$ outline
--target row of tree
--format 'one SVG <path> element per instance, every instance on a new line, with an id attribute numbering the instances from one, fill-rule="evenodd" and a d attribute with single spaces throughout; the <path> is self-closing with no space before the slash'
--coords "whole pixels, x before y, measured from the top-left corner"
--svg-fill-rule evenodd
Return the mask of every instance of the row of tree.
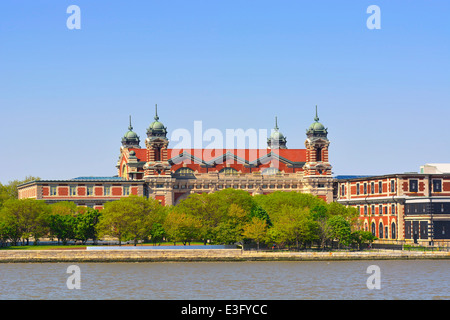
<path id="1" fill-rule="evenodd" d="M 20 200 L 16 199 L 9 199 L 4 202 L 0 211 L 0 246 L 4 246 L 8 242 L 15 246 L 20 242 L 24 245 L 28 245 L 30 240 L 33 239 L 33 244 L 37 245 L 42 237 L 48 237 L 55 239 L 65 245 L 69 241 L 79 241 L 84 244 L 89 239 L 96 241 L 98 233 L 97 225 L 101 214 L 96 210 L 83 207 L 77 207 L 74 203 L 68 202 L 63 202 L 51 205 L 47 205 L 44 201 L 29 199 Z"/>
<path id="2" fill-rule="evenodd" d="M 312 195 L 293 192 L 277 192 L 267 195 L 252 196 L 243 190 L 227 189 L 210 194 L 192 194 L 176 206 L 163 207 L 155 199 L 133 196 L 127 197 L 120 200 L 106 203 L 102 212 L 78 206 L 68 201 L 49 205 L 42 201 L 28 199 L 22 200 L 11 198 L 2 202 L 0 210 L 0 242 L 4 244 L 9 241 L 13 244 L 28 243 L 29 239 L 33 239 L 35 244 L 43 237 L 56 238 L 64 244 L 71 240 L 79 241 L 85 244 L 88 239 L 96 240 L 100 238 L 110 237 L 118 240 L 120 244 L 124 241 L 133 241 L 135 245 L 140 241 L 151 241 L 156 244 L 166 241 L 187 244 L 193 241 L 215 244 L 229 244 L 253 242 L 258 246 L 262 243 L 269 243 L 280 248 L 288 246 L 299 248 L 315 244 L 323 248 L 334 239 L 346 246 L 363 244 L 375 240 L 371 233 L 360 230 L 357 211 L 333 202 L 329 204 Z"/>

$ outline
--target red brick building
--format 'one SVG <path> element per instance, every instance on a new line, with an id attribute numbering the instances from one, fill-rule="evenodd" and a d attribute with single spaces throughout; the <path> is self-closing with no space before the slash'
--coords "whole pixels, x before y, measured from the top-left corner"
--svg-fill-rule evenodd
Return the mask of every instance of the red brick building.
<path id="1" fill-rule="evenodd" d="M 371 232 L 380 239 L 391 240 L 404 240 L 419 243 L 427 243 L 444 242 L 450 240 L 450 174 L 428 174 L 407 173 L 376 176 L 348 177 L 344 176 L 336 176 L 336 202 L 354 207 L 359 211 L 363 230 Z"/>
<path id="2" fill-rule="evenodd" d="M 314 194 L 328 202 L 333 201 L 333 181 L 328 152 L 329 142 L 327 129 L 320 123 L 317 114 L 313 122 L 306 132 L 305 149 L 287 149 L 287 138 L 280 132 L 277 122 L 267 144 L 267 149 L 170 149 L 167 129 L 160 121 L 156 110 L 155 118 L 148 128 L 145 148 L 141 148 L 139 136 L 134 132 L 131 122 L 128 131 L 122 139 L 119 160 L 117 164 L 118 176 L 109 178 L 82 178 L 58 181 L 36 181 L 19 186 L 19 197 L 42 199 L 50 203 L 60 201 L 73 201 L 79 204 L 101 209 L 105 202 L 117 200 L 124 196 L 135 194 L 155 198 L 165 205 L 174 205 L 194 193 L 208 193 L 227 188 L 241 189 L 253 194 L 265 194 L 277 191 L 294 191 Z"/>
<path id="3" fill-rule="evenodd" d="M 42 180 L 26 183 L 18 187 L 19 199 L 27 198 L 31 198 L 39 200 L 44 200 L 49 204 L 64 201 L 68 201 L 73 202 L 79 206 L 84 206 L 96 209 L 102 209 L 106 202 L 118 200 L 122 197 L 132 195 L 138 195 L 142 196 L 144 193 L 144 183 L 141 181 L 128 181 L 120 178 L 110 177 L 82 177 L 69 180 Z"/>

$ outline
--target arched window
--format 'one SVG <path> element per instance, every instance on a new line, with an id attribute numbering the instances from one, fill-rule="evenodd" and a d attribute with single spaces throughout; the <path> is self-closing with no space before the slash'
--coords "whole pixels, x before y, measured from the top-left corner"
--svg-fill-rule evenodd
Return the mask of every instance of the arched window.
<path id="1" fill-rule="evenodd" d="M 238 171 L 236 169 L 229 167 L 225 168 L 224 168 L 218 172 L 221 174 L 230 175 L 237 175 L 238 173 Z"/>
<path id="2" fill-rule="evenodd" d="M 376 236 L 376 226 L 374 222 L 372 222 L 371 227 L 371 231 L 373 236 Z"/>
<path id="3" fill-rule="evenodd" d="M 195 178 L 195 173 L 193 169 L 186 167 L 184 167 L 179 169 L 174 173 L 174 176 L 177 178 Z"/>
<path id="4" fill-rule="evenodd" d="M 396 227 L 394 222 L 392 222 L 391 227 L 391 235 L 392 239 L 396 239 Z"/>
<path id="5" fill-rule="evenodd" d="M 322 147 L 321 149 L 320 147 L 316 149 L 316 162 L 321 162 L 322 160 Z"/>
<path id="6" fill-rule="evenodd" d="M 379 237 L 380 239 L 383 238 L 383 225 L 381 221 L 379 224 Z"/>
<path id="7" fill-rule="evenodd" d="M 128 179 L 126 178 L 128 178 L 127 173 L 127 166 L 124 164 L 123 163 L 122 170 L 122 178 Z"/>
<path id="8" fill-rule="evenodd" d="M 280 173 L 281 172 L 277 169 L 279 168 L 272 167 L 271 168 L 267 168 L 262 171 L 262 174 L 265 175 L 276 175 Z"/>

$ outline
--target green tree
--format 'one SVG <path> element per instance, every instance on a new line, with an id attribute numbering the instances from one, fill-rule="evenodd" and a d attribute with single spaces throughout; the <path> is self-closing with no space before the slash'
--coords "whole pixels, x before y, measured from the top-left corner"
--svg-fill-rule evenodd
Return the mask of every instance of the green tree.
<path id="1" fill-rule="evenodd" d="M 15 244 L 21 237 L 23 245 L 27 241 L 28 245 L 30 237 L 34 238 L 36 244 L 43 235 L 47 232 L 44 217 L 48 211 L 48 207 L 45 202 L 32 199 L 26 199 L 20 200 L 11 198 L 5 201 L 1 210 L 2 219 L 5 230 L 9 230 L 11 241 Z"/>
<path id="2" fill-rule="evenodd" d="M 230 189 L 226 189 L 210 194 L 192 194 L 186 199 L 180 202 L 177 206 L 181 211 L 195 217 L 202 223 L 199 232 L 199 237 L 205 244 L 209 241 L 214 242 L 222 242 L 224 235 L 224 224 L 227 221 L 230 208 L 233 204 L 239 207 L 245 212 L 246 215 L 250 215 L 250 213 L 255 204 L 251 195 L 243 190 Z M 220 240 L 216 239 L 218 235 L 222 238 Z"/>
<path id="3" fill-rule="evenodd" d="M 200 229 L 202 225 L 199 219 L 194 216 L 184 212 L 179 209 L 173 209 L 167 216 L 163 227 L 167 234 L 168 238 L 176 244 L 176 242 L 181 242 L 185 245 L 196 239 L 200 236 Z"/>
<path id="4" fill-rule="evenodd" d="M 172 208 L 171 213 L 175 210 L 197 218 L 201 222 L 201 226 L 198 232 L 198 237 L 206 244 L 208 240 L 213 240 L 215 236 L 215 229 L 223 218 L 224 212 L 223 205 L 219 199 L 211 194 L 202 193 L 204 194 L 192 194 L 186 199 L 182 201 L 174 208 Z"/>
<path id="5" fill-rule="evenodd" d="M 0 230 L 2 239 L 5 244 L 9 240 L 13 245 L 17 245 L 22 235 L 18 221 L 18 220 L 15 214 L 17 211 L 12 208 L 13 204 L 8 200 L 6 206 L 4 206 L 0 212 Z"/>
<path id="6" fill-rule="evenodd" d="M 59 244 L 61 241 L 63 245 L 67 244 L 69 240 L 74 240 L 75 236 L 76 218 L 77 208 L 76 204 L 72 202 L 58 202 L 50 206 L 50 213 L 47 218 L 47 222 L 49 229 L 49 233 L 51 237 L 56 237 Z"/>
<path id="7" fill-rule="evenodd" d="M 371 232 L 367 231 L 359 230 L 357 230 L 351 233 L 351 241 L 358 246 L 359 251 L 360 250 L 362 249 L 363 245 L 367 245 L 373 242 L 376 238 Z"/>
<path id="8" fill-rule="evenodd" d="M 3 205 L 4 202 L 10 198 L 8 191 L 6 186 L 3 186 L 0 182 L 0 210 Z"/>
<path id="9" fill-rule="evenodd" d="M 152 226 L 157 220 L 162 207 L 157 200 L 153 199 L 132 195 L 116 201 L 105 204 L 99 224 L 99 230 L 102 235 L 109 235 L 118 238 L 120 246 L 123 239 L 124 240 L 133 240 L 135 247 L 139 240 L 144 240 L 150 236 L 150 231 Z"/>
<path id="10" fill-rule="evenodd" d="M 98 231 L 96 227 L 99 221 L 101 214 L 98 210 L 96 210 L 89 208 L 78 208 L 77 213 L 75 217 L 74 228 L 75 228 L 74 233 L 75 239 L 80 241 L 84 244 L 91 238 L 95 243 L 98 237 Z"/>
<path id="11" fill-rule="evenodd" d="M 246 212 L 238 205 L 233 203 L 229 206 L 226 218 L 221 221 L 217 226 L 215 232 L 215 238 L 217 243 L 228 244 L 241 243 L 243 240 L 243 231 L 245 223 L 248 222 L 248 216 Z"/>
<path id="12" fill-rule="evenodd" d="M 67 245 L 68 241 L 75 238 L 74 228 L 76 221 L 74 216 L 70 215 L 64 215 L 54 214 L 49 216 L 49 225 L 52 235 L 56 237 L 59 244 L 61 241 L 63 245 Z"/>
<path id="13" fill-rule="evenodd" d="M 313 195 L 300 193 L 294 191 L 288 192 L 279 191 L 266 195 L 258 195 L 254 197 L 254 201 L 260 205 L 268 214 L 272 220 L 281 212 L 281 208 L 285 205 L 295 208 L 312 208 L 317 205 L 321 204 L 326 205 L 326 203 L 321 199 Z"/>
<path id="14" fill-rule="evenodd" d="M 150 233 L 151 240 L 154 246 L 157 242 L 158 243 L 160 244 L 165 236 L 166 236 L 166 232 L 162 224 L 157 222 L 158 223 L 154 223 L 151 228 Z"/>
<path id="15" fill-rule="evenodd" d="M 250 212 L 249 218 L 252 219 L 250 218 L 256 217 L 267 222 L 268 227 L 270 227 L 272 226 L 272 222 L 269 215 L 266 210 L 265 210 L 258 204 L 256 202 Z"/>
<path id="16" fill-rule="evenodd" d="M 124 218 L 126 211 L 122 208 L 126 205 L 120 201 L 106 202 L 103 209 L 102 214 L 97 225 L 97 230 L 100 237 L 110 236 L 118 239 L 119 245 L 120 247 L 125 237 L 127 221 Z"/>
<path id="17" fill-rule="evenodd" d="M 260 242 L 261 242 L 267 239 L 268 226 L 266 221 L 258 218 L 257 217 L 253 217 L 250 222 L 245 225 L 243 231 L 243 236 L 246 238 L 253 240 L 257 243 L 257 250 L 259 250 L 260 246 Z"/>
<path id="18" fill-rule="evenodd" d="M 282 243 L 288 243 L 292 242 L 296 244 L 297 251 L 300 247 L 300 243 L 305 243 L 314 241 L 316 238 L 316 225 L 310 215 L 310 212 L 308 208 L 297 208 L 285 205 L 281 207 L 281 212 L 274 221 L 273 229 L 270 233 L 273 241 L 279 244 Z"/>
<path id="19" fill-rule="evenodd" d="M 339 244 L 344 244 L 342 245 L 346 246 L 350 245 L 352 240 L 351 237 L 352 232 L 350 223 L 345 219 L 345 217 L 338 215 L 334 215 L 336 216 L 332 216 L 329 220 L 329 222 L 331 229 L 331 233 L 333 237 L 339 241 Z"/>

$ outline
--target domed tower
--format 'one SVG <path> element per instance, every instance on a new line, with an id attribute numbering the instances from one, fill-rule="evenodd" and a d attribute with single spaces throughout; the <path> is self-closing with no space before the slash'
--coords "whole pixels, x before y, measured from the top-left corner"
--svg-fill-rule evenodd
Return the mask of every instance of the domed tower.
<path id="1" fill-rule="evenodd" d="M 318 195 L 323 198 L 328 202 L 332 201 L 333 192 L 332 171 L 332 167 L 329 161 L 328 149 L 330 144 L 328 137 L 328 131 L 319 120 L 317 106 L 316 107 L 316 115 L 313 122 L 306 132 L 307 138 L 305 142 L 306 152 L 306 162 L 303 168 L 304 169 L 305 185 L 309 192 Z"/>
<path id="2" fill-rule="evenodd" d="M 145 176 L 170 174 L 170 169 L 171 167 L 168 162 L 168 154 L 167 149 L 169 142 L 167 138 L 167 128 L 159 120 L 157 105 L 155 105 L 155 113 L 154 122 L 152 122 L 147 131 L 146 147 L 147 149 L 147 162 L 144 167 L 145 171 Z"/>
<path id="3" fill-rule="evenodd" d="M 286 138 L 279 130 L 277 119 L 277 116 L 275 119 L 275 127 L 270 137 L 267 142 L 268 144 L 268 148 L 271 149 L 287 149 L 287 140 Z"/>
<path id="4" fill-rule="evenodd" d="M 122 147 L 125 148 L 135 148 L 140 149 L 140 139 L 138 135 L 133 131 L 133 127 L 131 121 L 131 114 L 130 116 L 130 122 L 129 126 L 128 131 L 124 136 L 122 139 Z"/>
<path id="5" fill-rule="evenodd" d="M 158 112 L 157 109 L 157 105 L 155 105 L 155 115 L 154 119 L 155 121 L 151 123 L 147 131 L 148 140 L 152 140 L 157 138 L 161 138 L 166 139 L 167 133 L 167 129 L 159 120 Z"/>

